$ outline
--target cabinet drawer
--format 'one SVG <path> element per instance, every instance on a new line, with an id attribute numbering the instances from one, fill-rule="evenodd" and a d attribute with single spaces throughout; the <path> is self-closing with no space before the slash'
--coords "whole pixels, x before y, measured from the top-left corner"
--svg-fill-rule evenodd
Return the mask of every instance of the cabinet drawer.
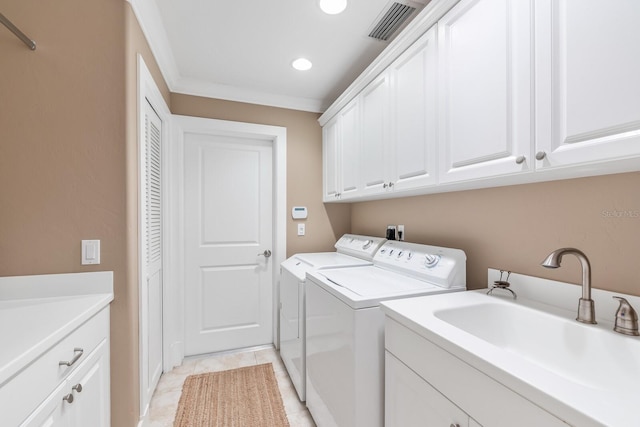
<path id="1" fill-rule="evenodd" d="M 395 321 L 386 318 L 385 345 L 387 350 L 399 359 L 437 390 L 485 427 L 507 427 L 516 424 L 520 427 L 567 427 L 566 423 L 551 414 L 460 359 Z"/>
<path id="2" fill-rule="evenodd" d="M 35 360 L 0 389 L 0 402 L 11 402 L 10 408 L 2 413 L 3 425 L 12 426 L 18 425 L 73 372 L 102 341 L 108 338 L 109 328 L 109 309 L 104 309 L 91 319 L 73 331 L 50 349 Z M 76 361 L 71 366 L 59 365 L 59 361 L 72 361 L 76 355 Z M 82 348 L 82 353 L 74 352 L 74 348 Z"/>

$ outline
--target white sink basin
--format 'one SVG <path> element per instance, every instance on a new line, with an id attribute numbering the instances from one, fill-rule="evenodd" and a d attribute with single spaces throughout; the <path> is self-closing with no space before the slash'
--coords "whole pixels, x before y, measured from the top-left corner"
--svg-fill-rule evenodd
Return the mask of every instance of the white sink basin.
<path id="1" fill-rule="evenodd" d="M 503 301 L 493 301 L 488 297 L 465 306 L 433 311 L 434 316 L 478 338 L 576 383 L 586 386 L 618 393 L 637 393 L 640 386 L 640 340 L 628 337 L 590 325 L 585 325 L 567 317 L 566 312 L 547 306 L 539 305 L 535 308 L 522 304 L 513 304 Z"/>
<path id="2" fill-rule="evenodd" d="M 583 324 L 575 320 L 580 289 L 575 285 L 512 274 L 511 283 L 519 296 L 516 301 L 506 294 L 486 295 L 486 290 L 472 291 L 393 301 L 383 304 L 383 309 L 390 318 L 402 324 L 461 360 L 572 426 L 609 426 L 638 425 L 638 408 L 640 404 L 640 338 L 623 335 L 612 331 L 616 304 L 611 292 L 593 289 L 598 325 Z M 640 297 L 628 296 L 632 305 L 640 311 Z M 514 281 L 521 281 L 520 287 L 514 285 Z"/>

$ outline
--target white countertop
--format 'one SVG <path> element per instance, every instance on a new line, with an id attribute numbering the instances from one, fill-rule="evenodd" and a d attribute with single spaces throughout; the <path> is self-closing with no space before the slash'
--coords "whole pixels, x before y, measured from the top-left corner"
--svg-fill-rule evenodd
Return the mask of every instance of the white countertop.
<path id="1" fill-rule="evenodd" d="M 113 272 L 97 272 L 32 276 L 0 277 L 0 341 L 2 348 L 0 355 L 0 387 L 28 364 L 46 351 L 79 326 L 109 304 L 113 299 Z"/>
<path id="2" fill-rule="evenodd" d="M 637 406 L 640 401 L 640 392 L 619 393 L 614 389 L 608 391 L 591 387 L 555 374 L 518 355 L 495 346 L 451 325 L 434 315 L 438 311 L 486 301 L 496 304 L 510 304 L 523 305 L 542 309 L 554 315 L 566 318 L 568 322 L 575 322 L 575 308 L 580 291 L 579 286 L 515 275 L 512 282 L 534 282 L 536 286 L 511 286 L 519 293 L 516 302 L 509 296 L 488 297 L 483 290 L 383 302 L 382 307 L 385 314 L 470 365 L 483 372 L 517 393 L 569 423 L 576 426 L 633 425 L 637 420 Z M 599 318 L 597 325 L 583 326 L 599 335 L 610 334 L 633 345 L 622 349 L 626 352 L 637 352 L 639 338 L 622 336 L 612 331 L 613 306 L 610 307 L 611 293 L 599 290 L 594 295 L 597 313 L 607 318 Z M 549 301 L 541 301 L 545 293 L 551 294 L 554 307 L 543 305 Z M 556 286 L 571 294 L 571 299 L 554 292 Z M 640 308 L 637 297 L 627 296 L 635 307 Z M 567 302 L 575 307 L 571 310 L 559 307 Z M 597 374 L 593 372 L 583 372 L 587 376 Z M 563 304 L 557 304 L 558 298 Z"/>

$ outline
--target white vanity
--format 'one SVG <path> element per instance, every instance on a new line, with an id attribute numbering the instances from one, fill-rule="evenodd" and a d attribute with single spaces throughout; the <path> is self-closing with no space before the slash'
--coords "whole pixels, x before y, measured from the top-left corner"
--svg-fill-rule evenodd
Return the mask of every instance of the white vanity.
<path id="1" fill-rule="evenodd" d="M 2 346 L 0 353 L 0 401 L 3 409 L 0 413 L 0 426 L 75 426 L 110 427 L 110 372 L 109 305 L 113 298 L 113 272 L 93 272 L 0 278 L 0 342 Z"/>
<path id="2" fill-rule="evenodd" d="M 612 331 L 618 302 L 611 296 L 622 295 L 636 308 L 640 310 L 640 297 L 631 296 L 593 289 L 597 325 L 588 325 L 575 321 L 580 286 L 515 274 L 511 278 L 511 289 L 519 296 L 515 300 L 510 293 L 497 289 L 487 296 L 487 289 L 454 294 L 391 301 L 381 304 L 386 316 L 385 344 L 386 357 L 385 425 L 408 427 L 421 425 L 505 427 L 514 425 L 535 427 L 578 426 L 583 427 L 637 425 L 640 399 L 640 338 L 620 334 Z M 499 279 L 500 272 L 489 270 L 489 283 Z"/>

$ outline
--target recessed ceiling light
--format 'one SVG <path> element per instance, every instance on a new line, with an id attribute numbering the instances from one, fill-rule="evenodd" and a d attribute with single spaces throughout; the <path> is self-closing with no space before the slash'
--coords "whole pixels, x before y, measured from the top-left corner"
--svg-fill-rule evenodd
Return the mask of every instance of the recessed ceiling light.
<path id="1" fill-rule="evenodd" d="M 319 0 L 319 5 L 322 11 L 328 14 L 338 14 L 342 12 L 346 9 L 347 5 L 347 0 Z"/>
<path id="2" fill-rule="evenodd" d="M 297 70 L 304 71 L 308 70 L 312 68 L 312 64 L 308 59 L 304 58 L 298 58 L 292 62 L 292 66 Z"/>

